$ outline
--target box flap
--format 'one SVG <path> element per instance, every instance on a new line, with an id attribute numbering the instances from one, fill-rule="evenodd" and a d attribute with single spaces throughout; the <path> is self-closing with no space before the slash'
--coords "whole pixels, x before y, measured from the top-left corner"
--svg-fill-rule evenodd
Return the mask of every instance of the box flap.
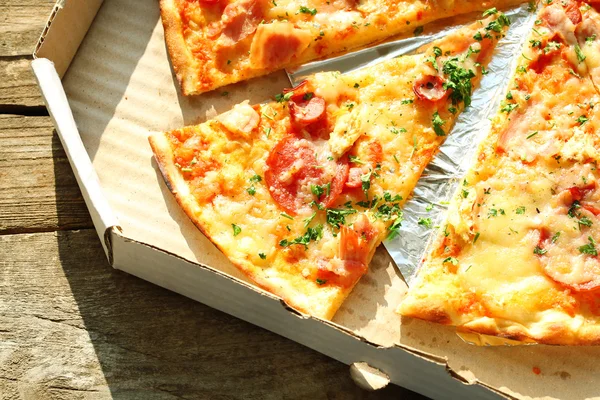
<path id="1" fill-rule="evenodd" d="M 34 58 L 47 58 L 54 62 L 57 73 L 61 77 L 64 75 L 79 47 L 93 20 L 103 1 L 104 0 L 88 0 L 84 1 L 64 0 L 58 0 L 53 9 L 46 24 L 46 26 L 37 43 L 33 54 Z"/>
<path id="2" fill-rule="evenodd" d="M 87 206 L 90 212 L 93 222 L 109 260 L 111 262 L 110 244 L 107 232 L 112 226 L 118 226 L 118 221 L 111 209 L 102 191 L 98 178 L 83 144 L 58 74 L 53 63 L 49 59 L 39 58 L 32 61 L 32 68 L 48 110 L 66 153 Z"/>

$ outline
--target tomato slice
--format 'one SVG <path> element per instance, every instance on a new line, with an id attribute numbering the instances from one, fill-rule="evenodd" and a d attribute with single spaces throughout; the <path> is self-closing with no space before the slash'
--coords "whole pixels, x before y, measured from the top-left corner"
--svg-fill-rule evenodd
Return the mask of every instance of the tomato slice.
<path id="1" fill-rule="evenodd" d="M 304 96 L 294 96 L 298 98 L 289 100 L 289 106 L 291 115 L 294 121 L 302 125 L 307 125 L 315 122 L 321 119 L 325 114 L 326 105 L 324 99 L 317 96 L 313 96 L 309 99 L 305 100 Z"/>
<path id="2" fill-rule="evenodd" d="M 311 192 L 307 191 L 306 179 L 312 180 L 322 186 L 329 183 L 329 194 L 320 200 L 321 204 L 326 207 L 333 205 L 341 193 L 348 178 L 349 167 L 346 160 L 340 160 L 337 164 L 333 161 L 331 167 L 336 168 L 335 175 L 330 182 L 323 181 L 322 176 L 325 170 L 319 166 L 315 154 L 316 148 L 313 143 L 305 139 L 301 139 L 293 135 L 288 135 L 274 146 L 266 161 L 268 168 L 265 173 L 265 180 L 272 198 L 287 212 L 293 215 L 297 214 L 298 210 L 306 206 L 314 196 Z"/>
<path id="3" fill-rule="evenodd" d="M 434 102 L 441 100 L 447 96 L 448 90 L 443 88 L 444 80 L 440 76 L 436 75 L 424 75 L 415 81 L 413 86 L 413 90 L 417 97 L 421 100 L 426 100 Z"/>
<path id="4" fill-rule="evenodd" d="M 295 136 L 289 135 L 276 144 L 270 153 L 266 161 L 268 168 L 265 173 L 265 180 L 272 198 L 287 212 L 291 214 L 296 214 L 297 210 L 302 205 L 297 201 L 301 189 L 299 181 L 308 177 L 313 178 L 318 178 L 322 173 L 321 169 L 317 168 L 317 161 L 315 155 L 315 148 L 312 143 L 304 139 L 299 139 Z"/>

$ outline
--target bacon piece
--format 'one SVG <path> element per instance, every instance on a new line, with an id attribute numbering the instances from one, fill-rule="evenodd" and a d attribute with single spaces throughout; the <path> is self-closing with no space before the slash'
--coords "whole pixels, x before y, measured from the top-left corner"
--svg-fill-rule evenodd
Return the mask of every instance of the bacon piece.
<path id="1" fill-rule="evenodd" d="M 366 264 L 368 260 L 369 255 L 374 248 L 379 232 L 371 223 L 366 215 L 361 214 L 356 219 L 352 227 L 342 226 L 340 230 L 341 234 L 340 243 L 340 259 L 347 261 L 351 261 Z"/>
<path id="2" fill-rule="evenodd" d="M 580 9 L 580 2 L 578 1 L 570 1 L 564 6 L 565 12 L 566 14 L 573 24 L 575 25 L 579 24 L 582 20 L 582 15 Z"/>
<path id="3" fill-rule="evenodd" d="M 362 183 L 361 176 L 368 172 L 368 168 L 363 166 L 361 167 L 354 167 L 350 168 L 349 172 L 349 176 L 347 182 L 346 181 L 346 186 L 350 188 L 356 188 L 361 187 Z"/>
<path id="4" fill-rule="evenodd" d="M 232 48 L 239 42 L 251 35 L 256 31 L 258 26 L 263 19 L 264 15 L 264 6 L 267 0 L 236 0 L 226 6 L 223 12 L 220 23 L 220 35 L 216 44 L 220 49 Z M 217 28 L 211 28 L 211 34 L 216 37 Z"/>
<path id="5" fill-rule="evenodd" d="M 312 35 L 309 30 L 295 28 L 291 22 L 280 22 L 276 21 L 269 24 L 260 24 L 253 39 L 250 51 L 250 60 L 252 65 L 256 68 L 274 68 L 283 66 L 295 60 L 308 47 L 312 40 Z"/>
<path id="6" fill-rule="evenodd" d="M 421 100 L 427 100 L 432 102 L 436 102 L 445 98 L 448 94 L 448 90 L 443 88 L 444 80 L 440 76 L 436 75 L 433 76 L 429 75 L 424 75 L 416 80 L 413 86 L 413 90 L 417 97 Z"/>
<path id="7" fill-rule="evenodd" d="M 380 231 L 371 223 L 366 215 L 362 214 L 355 221 L 352 227 L 343 225 L 340 229 L 339 259 L 335 259 L 327 263 L 321 263 L 318 268 L 316 277 L 320 280 L 330 284 L 335 284 L 344 287 L 351 287 L 358 281 L 360 277 L 366 273 L 368 269 L 368 262 L 373 253 L 379 237 Z"/>

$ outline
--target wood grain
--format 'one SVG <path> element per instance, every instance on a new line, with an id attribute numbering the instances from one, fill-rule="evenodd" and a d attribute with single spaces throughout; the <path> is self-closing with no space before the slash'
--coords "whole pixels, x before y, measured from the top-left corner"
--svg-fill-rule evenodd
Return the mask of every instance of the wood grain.
<path id="1" fill-rule="evenodd" d="M 19 112 L 19 108 L 30 107 L 45 107 L 44 103 L 30 66 L 31 61 L 30 57 L 5 60 L 0 59 L 0 99 L 0 112 L 9 112 L 14 113 Z M 41 112 L 47 115 L 44 108 Z"/>
<path id="2" fill-rule="evenodd" d="M 26 393 L 22 398 L 66 399 L 103 399 L 112 397 L 116 399 L 276 399 L 408 398 L 413 394 L 393 385 L 378 393 L 366 393 L 357 388 L 349 378 L 348 367 L 291 341 L 108 267 L 94 230 L 82 230 L 0 236 L 0 253 L 4 255 L 0 262 L 0 393 L 8 399 L 11 393 Z"/>
<path id="3" fill-rule="evenodd" d="M 80 228 L 90 228 L 92 224 L 67 158 L 49 117 L 29 117 L 10 115 L 0 115 L 0 233 L 11 233 Z"/>
<path id="4" fill-rule="evenodd" d="M 54 0 L 0 0 L 0 58 L 5 57 L 11 57 L 27 55 L 31 55 L 48 18 L 55 2 Z"/>

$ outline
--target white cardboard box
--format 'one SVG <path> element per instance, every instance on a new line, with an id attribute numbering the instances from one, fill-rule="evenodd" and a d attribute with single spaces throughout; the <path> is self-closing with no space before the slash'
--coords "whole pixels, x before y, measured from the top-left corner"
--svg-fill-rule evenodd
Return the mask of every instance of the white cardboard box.
<path id="1" fill-rule="evenodd" d="M 254 103 L 264 100 L 287 85 L 287 78 L 281 72 L 195 97 L 182 97 L 178 91 L 167 57 L 157 0 L 62 0 L 57 3 L 34 53 L 33 67 L 43 95 L 75 174 L 110 264 L 114 267 L 174 291 L 303 344 L 347 364 L 354 364 L 353 375 L 366 378 L 375 389 L 389 381 L 433 398 L 478 398 L 517 397 L 589 398 L 600 394 L 594 382 L 600 348 L 553 347 L 549 346 L 477 347 L 462 342 L 450 328 L 415 320 L 402 320 L 394 311 L 406 291 L 406 286 L 383 248 L 377 251 L 368 274 L 361 281 L 332 322 L 301 315 L 274 296 L 254 286 L 198 231 L 179 208 L 163 182 L 154 162 L 146 139 L 150 132 L 167 130 L 203 121 L 208 110 L 224 111 L 234 104 L 247 99 Z"/>

